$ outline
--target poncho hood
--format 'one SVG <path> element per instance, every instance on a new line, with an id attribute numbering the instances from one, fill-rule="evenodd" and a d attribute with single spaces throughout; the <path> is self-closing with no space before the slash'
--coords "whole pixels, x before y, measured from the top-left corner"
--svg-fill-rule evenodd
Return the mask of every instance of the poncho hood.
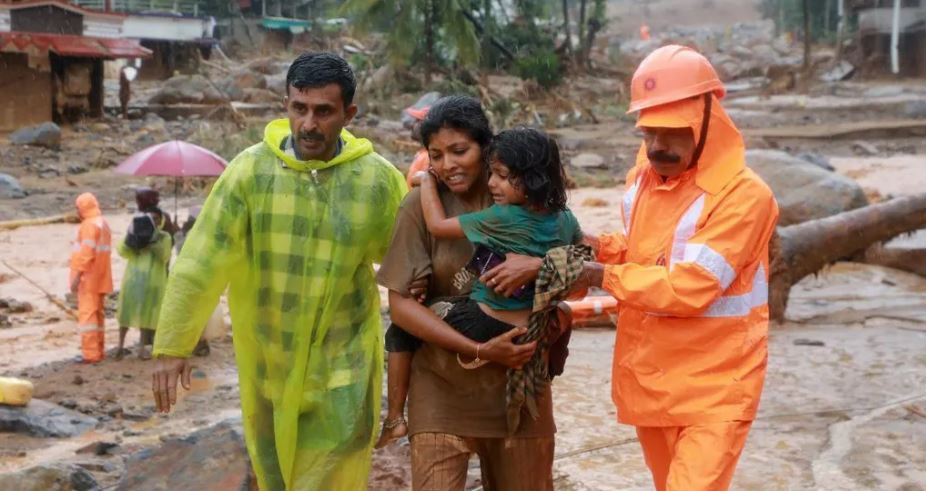
<path id="1" fill-rule="evenodd" d="M 362 138 L 357 138 L 345 129 L 342 129 L 340 136 L 343 142 L 343 148 L 339 154 L 329 161 L 311 160 L 303 161 L 286 154 L 281 148 L 285 139 L 292 134 L 288 119 L 277 119 L 269 123 L 265 128 L 263 141 L 277 157 L 283 161 L 287 167 L 297 170 L 303 171 L 320 170 L 351 161 L 373 152 L 373 146 L 369 140 Z"/>

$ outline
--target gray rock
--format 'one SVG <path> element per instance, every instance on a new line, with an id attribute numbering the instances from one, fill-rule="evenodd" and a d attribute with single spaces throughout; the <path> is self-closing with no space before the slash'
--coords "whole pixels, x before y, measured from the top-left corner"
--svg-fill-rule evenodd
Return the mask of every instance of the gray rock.
<path id="1" fill-rule="evenodd" d="M 156 490 L 193 489 L 207 491 L 216 491 L 248 489 L 251 484 L 249 473 L 250 465 L 240 426 L 240 420 L 232 419 L 198 431 L 184 438 L 163 438 L 161 447 L 141 451 L 131 456 L 126 463 L 126 472 L 116 487 L 116 491 L 125 491 L 141 489 Z"/>
<path id="2" fill-rule="evenodd" d="M 95 479 L 83 468 L 70 465 L 42 465 L 0 475 L 0 489 L 22 491 L 95 491 L 101 489 Z"/>
<path id="3" fill-rule="evenodd" d="M 286 91 L 286 73 L 281 74 L 269 75 L 265 77 L 266 81 L 266 88 L 279 96 L 285 95 Z"/>
<path id="4" fill-rule="evenodd" d="M 571 159 L 570 163 L 573 167 L 580 168 L 602 168 L 606 167 L 605 160 L 601 155 L 590 153 L 580 153 Z"/>
<path id="5" fill-rule="evenodd" d="M 67 169 L 68 173 L 73 175 L 85 173 L 88 171 L 86 167 L 82 165 L 76 164 L 72 164 L 74 165 L 69 165 Z"/>
<path id="6" fill-rule="evenodd" d="M 905 106 L 904 111 L 904 116 L 911 118 L 926 118 L 926 100 L 918 100 L 910 102 Z"/>
<path id="7" fill-rule="evenodd" d="M 812 152 L 803 152 L 796 155 L 797 158 L 811 163 L 825 170 L 830 171 L 835 171 L 835 168 L 831 164 L 828 158 L 820 153 Z"/>
<path id="8" fill-rule="evenodd" d="M 7 174 L 0 173 L 0 199 L 18 199 L 26 197 L 27 194 L 16 178 Z"/>
<path id="9" fill-rule="evenodd" d="M 218 92 L 206 78 L 200 75 L 179 75 L 166 80 L 160 89 L 149 101 L 153 104 L 180 104 L 185 103 L 204 104 L 219 103 L 227 101 L 226 96 Z"/>
<path id="10" fill-rule="evenodd" d="M 29 127 L 18 130 L 12 133 L 9 138 L 12 144 L 17 145 L 25 145 L 40 146 L 57 150 L 60 146 L 61 136 L 61 130 L 54 122 L 46 122 L 37 126 Z"/>
<path id="11" fill-rule="evenodd" d="M 868 142 L 862 141 L 856 141 L 852 143 L 852 148 L 855 153 L 859 155 L 866 156 L 873 156 L 878 154 L 879 152 L 878 148 L 873 144 Z"/>
<path id="12" fill-rule="evenodd" d="M 745 153 L 748 166 L 758 173 L 774 192 L 780 208 L 779 225 L 784 226 L 833 215 L 867 205 L 867 197 L 859 184 L 847 177 L 823 169 L 814 164 L 777 150 L 750 150 Z"/>
<path id="13" fill-rule="evenodd" d="M 13 407 L 0 405 L 0 431 L 24 433 L 39 437 L 73 437 L 84 433 L 96 427 L 97 423 L 96 419 L 49 402 L 37 399 L 33 399 L 26 407 Z"/>

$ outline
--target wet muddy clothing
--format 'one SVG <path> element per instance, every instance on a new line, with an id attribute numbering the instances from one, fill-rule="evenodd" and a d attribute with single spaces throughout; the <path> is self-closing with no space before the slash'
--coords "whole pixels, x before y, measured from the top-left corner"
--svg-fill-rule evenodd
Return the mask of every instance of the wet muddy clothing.
<path id="1" fill-rule="evenodd" d="M 262 490 L 319 490 L 350 491 L 366 488 L 381 396 L 383 347 L 379 299 L 372 263 L 380 259 L 388 246 L 398 206 L 407 189 L 402 174 L 374 151 L 371 143 L 342 130 L 343 151 L 330 161 L 299 161 L 281 151 L 281 143 L 290 135 L 289 122 L 282 118 L 267 125 L 263 142 L 244 150 L 228 165 L 207 199 L 170 275 L 155 340 L 154 354 L 189 358 L 222 292 L 228 287 L 246 445 Z"/>
<path id="2" fill-rule="evenodd" d="M 480 459 L 481 478 L 483 489 L 487 491 L 553 491 L 552 469 L 555 445 L 554 436 L 529 438 L 470 438 L 438 433 L 419 433 L 411 437 L 412 458 L 412 486 L 415 491 L 463 491 L 467 478 L 470 455 L 476 453 Z"/>
<path id="3" fill-rule="evenodd" d="M 467 370 L 459 366 L 455 354 L 430 344 L 424 344 L 415 354 L 412 363 L 408 407 L 410 435 L 426 432 L 451 434 L 463 437 L 502 438 L 507 437 L 505 390 L 507 381 L 506 368 L 496 364 L 488 364 L 476 370 Z M 463 269 L 473 254 L 473 247 L 467 239 L 436 239 L 428 233 L 421 208 L 419 190 L 414 189 L 406 196 L 399 211 L 391 245 L 383 260 L 377 278 L 380 284 L 391 290 L 404 294 L 412 280 L 430 275 L 428 297 L 466 296 L 470 293 L 474 277 Z M 549 388 L 538 397 L 539 418 L 525 420 L 514 437 L 552 437 L 555 432 Z M 456 196 L 441 185 L 439 194 L 448 218 L 470 212 Z M 487 194 L 482 202 L 485 207 L 492 202 Z"/>
<path id="4" fill-rule="evenodd" d="M 573 244 L 581 240 L 581 231 L 578 223 L 571 211 L 566 210 L 550 213 L 539 213 L 517 205 L 501 205 L 496 204 L 477 212 L 464 214 L 459 217 L 460 225 L 468 240 L 475 245 L 482 245 L 503 256 L 510 253 L 543 258 L 550 249 Z M 476 301 L 497 310 L 512 310 L 531 309 L 533 305 L 533 294 L 508 297 L 496 294 L 494 290 L 481 282 L 477 282 L 473 287 L 472 296 Z"/>
<path id="5" fill-rule="evenodd" d="M 441 318 L 453 328 L 468 338 L 478 342 L 485 342 L 510 330 L 515 326 L 491 317 L 482 310 L 477 302 L 471 298 L 464 297 L 438 299 L 429 306 Z M 386 349 L 390 352 L 408 352 L 417 350 L 421 346 L 422 341 L 395 324 L 391 324 L 386 333 Z"/>
<path id="6" fill-rule="evenodd" d="M 171 256 L 171 237 L 166 231 L 157 231 L 157 240 L 139 250 L 128 247 L 123 239 L 117 245 L 117 253 L 126 260 L 126 268 L 120 288 L 117 313 L 118 322 L 121 327 L 136 327 L 149 330 L 156 329 L 161 304 L 167 281 L 167 265 Z"/>

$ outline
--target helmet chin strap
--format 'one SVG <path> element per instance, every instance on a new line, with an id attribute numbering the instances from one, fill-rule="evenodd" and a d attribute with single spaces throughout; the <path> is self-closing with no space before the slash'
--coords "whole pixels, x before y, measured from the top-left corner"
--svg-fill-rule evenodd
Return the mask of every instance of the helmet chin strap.
<path id="1" fill-rule="evenodd" d="M 694 152 L 692 158 L 689 168 L 693 167 L 697 165 L 705 145 L 709 127 L 712 104 L 712 100 L 711 93 L 709 92 L 704 94 L 704 109 L 701 128 L 698 142 Z"/>

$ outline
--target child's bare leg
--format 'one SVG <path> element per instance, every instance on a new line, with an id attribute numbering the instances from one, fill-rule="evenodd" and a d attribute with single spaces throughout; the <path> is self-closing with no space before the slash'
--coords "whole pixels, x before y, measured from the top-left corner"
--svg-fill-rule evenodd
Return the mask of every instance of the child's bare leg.
<path id="1" fill-rule="evenodd" d="M 387 416 L 384 422 L 380 437 L 376 443 L 375 448 L 382 448 L 394 440 L 406 435 L 408 431 L 407 424 L 404 418 L 405 405 L 409 387 L 410 369 L 413 352 L 392 352 L 388 353 L 387 373 L 388 377 L 387 388 Z"/>
<path id="2" fill-rule="evenodd" d="M 118 347 L 114 359 L 118 360 L 122 359 L 125 353 L 124 346 L 126 336 L 128 331 L 128 327 L 119 326 L 119 336 Z"/>

